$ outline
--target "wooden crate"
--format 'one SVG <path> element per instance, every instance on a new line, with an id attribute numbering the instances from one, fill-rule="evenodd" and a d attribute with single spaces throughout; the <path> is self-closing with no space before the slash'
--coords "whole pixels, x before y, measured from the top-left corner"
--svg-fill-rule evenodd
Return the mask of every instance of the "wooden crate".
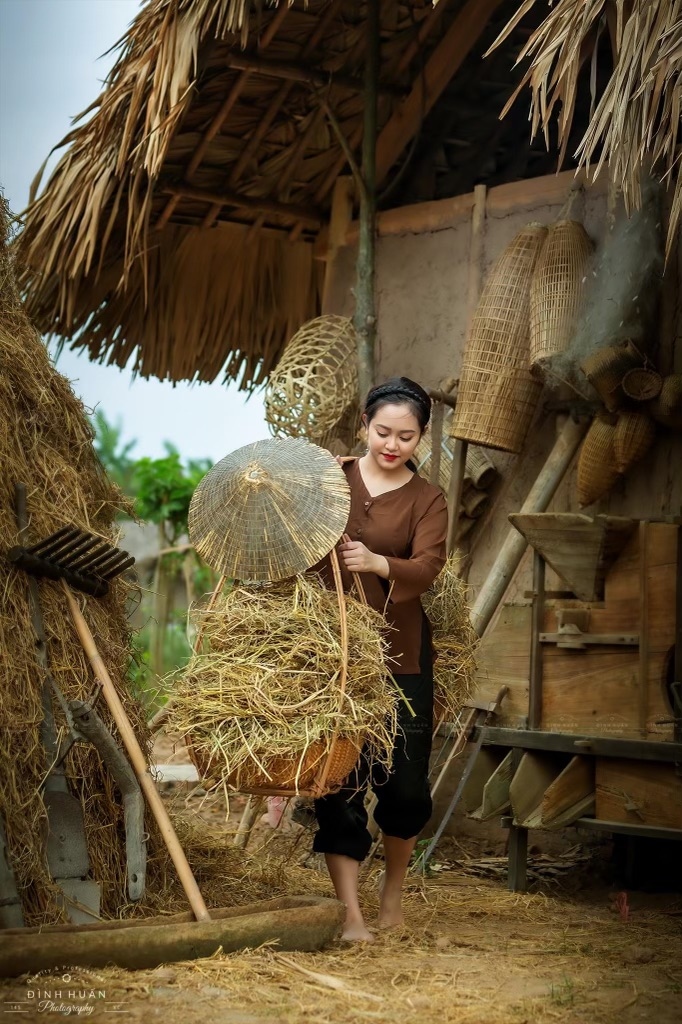
<path id="1" fill-rule="evenodd" d="M 682 777 L 678 776 L 672 764 L 603 758 L 596 758 L 596 815 L 598 819 L 628 823 L 682 829 Z"/>

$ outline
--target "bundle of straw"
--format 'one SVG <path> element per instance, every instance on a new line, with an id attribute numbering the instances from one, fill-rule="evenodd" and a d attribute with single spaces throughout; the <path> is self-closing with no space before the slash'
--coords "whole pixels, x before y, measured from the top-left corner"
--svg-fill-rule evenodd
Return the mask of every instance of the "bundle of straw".
<path id="1" fill-rule="evenodd" d="M 459 716 L 463 705 L 472 692 L 476 666 L 476 652 L 479 639 L 472 626 L 467 598 L 467 585 L 459 574 L 459 560 L 451 555 L 431 588 L 423 595 L 422 602 L 432 627 L 434 645 L 437 657 L 434 667 L 434 699 L 435 717 L 453 721 Z"/>
<path id="2" fill-rule="evenodd" d="M 283 765 L 288 765 L 287 785 L 297 789 L 306 788 L 302 780 L 311 759 L 318 765 L 328 748 L 335 731 L 354 746 L 356 754 L 364 742 L 369 756 L 387 765 L 395 736 L 398 693 L 385 662 L 385 622 L 379 613 L 349 597 L 347 601 L 349 666 L 345 694 L 341 696 L 339 685 L 342 654 L 337 593 L 327 590 L 317 578 L 299 576 L 279 584 L 235 587 L 210 610 L 201 613 L 199 626 L 205 643 L 182 674 L 170 713 L 174 727 L 190 738 L 190 751 L 198 767 L 210 767 L 209 776 L 240 790 L 285 784 L 275 777 Z"/>

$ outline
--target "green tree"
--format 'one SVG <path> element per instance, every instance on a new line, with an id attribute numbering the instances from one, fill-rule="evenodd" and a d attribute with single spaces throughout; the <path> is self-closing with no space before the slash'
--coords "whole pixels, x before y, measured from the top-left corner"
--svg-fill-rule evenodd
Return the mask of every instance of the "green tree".
<path id="1" fill-rule="evenodd" d="M 114 424 L 110 423 L 103 412 L 96 410 L 91 420 L 92 427 L 94 432 L 94 448 L 102 464 L 110 477 L 127 495 L 132 496 L 132 479 L 136 460 L 131 457 L 131 453 L 138 443 L 136 439 L 124 442 L 123 437 L 123 427 L 120 419 Z"/>

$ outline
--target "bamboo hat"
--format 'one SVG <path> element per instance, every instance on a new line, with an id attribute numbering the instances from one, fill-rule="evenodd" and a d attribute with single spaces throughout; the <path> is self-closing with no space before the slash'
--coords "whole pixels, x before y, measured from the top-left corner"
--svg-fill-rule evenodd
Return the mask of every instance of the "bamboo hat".
<path id="1" fill-rule="evenodd" d="M 197 487 L 190 505 L 188 521 L 190 539 L 197 551 L 211 567 L 225 575 L 245 581 L 277 581 L 307 570 L 330 551 L 343 534 L 350 510 L 350 490 L 343 471 L 330 453 L 302 438 L 283 438 L 259 441 L 236 450 L 215 465 Z"/>

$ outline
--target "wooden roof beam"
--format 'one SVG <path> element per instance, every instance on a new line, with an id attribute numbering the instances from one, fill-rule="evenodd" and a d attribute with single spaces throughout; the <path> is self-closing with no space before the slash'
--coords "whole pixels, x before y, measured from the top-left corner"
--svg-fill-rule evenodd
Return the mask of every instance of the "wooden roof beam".
<path id="1" fill-rule="evenodd" d="M 210 143 L 217 134 L 240 96 L 250 77 L 250 72 L 244 71 L 233 84 L 220 108 L 214 117 L 199 143 L 193 155 L 184 178 L 190 183 L 203 159 Z M 270 23 L 259 41 L 259 49 L 265 49 L 271 42 L 289 12 L 289 4 L 282 4 L 277 10 Z M 167 224 L 179 201 L 180 197 L 172 197 L 162 212 L 155 226 L 155 230 L 160 230 Z"/>
<path id="2" fill-rule="evenodd" d="M 285 217 L 316 227 L 322 226 L 323 215 L 312 207 L 285 203 L 269 199 L 250 196 L 230 191 L 215 192 L 198 188 L 185 184 L 179 185 L 166 185 L 159 190 L 164 194 L 176 198 L 178 203 L 182 199 L 250 210 L 262 213 Z"/>
<path id="3" fill-rule="evenodd" d="M 261 75 L 320 87 L 335 86 L 359 93 L 364 91 L 363 79 L 334 72 L 328 72 L 300 64 L 270 60 L 245 54 L 230 53 L 225 61 L 228 67 Z M 379 85 L 379 91 L 382 95 L 405 97 L 406 89 L 392 84 Z"/>
<path id="4" fill-rule="evenodd" d="M 416 134 L 425 118 L 473 48 L 483 32 L 492 14 L 501 4 L 502 0 L 468 0 L 454 20 L 425 65 L 423 74 L 418 77 L 409 95 L 396 109 L 382 130 L 377 141 L 377 186 L 383 182 L 400 155 Z"/>

